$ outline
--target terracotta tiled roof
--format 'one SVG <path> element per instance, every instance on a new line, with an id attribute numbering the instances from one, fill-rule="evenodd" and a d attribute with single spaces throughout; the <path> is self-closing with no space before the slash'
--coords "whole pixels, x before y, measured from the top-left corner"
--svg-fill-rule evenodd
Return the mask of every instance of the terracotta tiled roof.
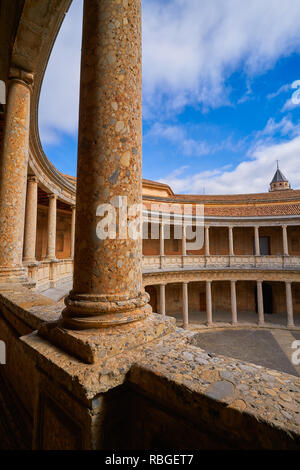
<path id="1" fill-rule="evenodd" d="M 159 203 L 163 202 L 167 204 L 181 203 L 186 204 L 205 204 L 205 216 L 226 217 L 252 217 L 300 215 L 300 190 L 293 190 L 291 189 L 283 191 L 252 194 L 220 195 L 175 195 L 169 186 L 165 184 L 145 179 L 143 179 L 143 185 L 152 185 L 158 187 L 170 188 L 170 196 L 164 197 L 144 196 L 143 201 L 146 207 L 150 209 L 151 203 Z M 76 184 L 76 177 L 63 174 L 71 183 Z"/>

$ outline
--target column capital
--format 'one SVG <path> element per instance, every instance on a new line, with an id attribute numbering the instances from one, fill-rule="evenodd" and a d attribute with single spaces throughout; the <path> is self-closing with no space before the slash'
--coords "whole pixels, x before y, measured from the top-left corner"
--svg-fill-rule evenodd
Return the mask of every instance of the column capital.
<path id="1" fill-rule="evenodd" d="M 288 225 L 287 224 L 283 224 L 281 225 L 283 229 L 287 229 Z"/>
<path id="2" fill-rule="evenodd" d="M 56 199 L 57 201 L 58 196 L 56 194 L 52 193 L 50 194 L 48 194 L 48 198 L 49 200 L 52 199 Z"/>
<path id="3" fill-rule="evenodd" d="M 18 67 L 11 67 L 9 73 L 9 81 L 18 81 L 26 85 L 30 90 L 31 91 L 33 86 L 34 80 L 34 74 L 30 72 L 24 70 Z"/>
<path id="4" fill-rule="evenodd" d="M 33 182 L 31 183 L 38 183 L 38 177 L 35 175 L 29 175 L 27 178 L 27 182 L 29 183 Z"/>

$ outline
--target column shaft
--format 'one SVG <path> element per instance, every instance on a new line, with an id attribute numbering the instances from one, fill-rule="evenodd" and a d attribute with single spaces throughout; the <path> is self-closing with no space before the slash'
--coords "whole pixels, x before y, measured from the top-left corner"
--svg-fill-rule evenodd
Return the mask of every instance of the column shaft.
<path id="1" fill-rule="evenodd" d="M 233 231 L 233 227 L 231 226 L 229 226 L 229 254 L 230 256 L 234 256 L 234 248 Z"/>
<path id="2" fill-rule="evenodd" d="M 165 284 L 160 284 L 160 315 L 161 313 L 164 317 L 166 314 L 166 306 L 165 289 Z"/>
<path id="3" fill-rule="evenodd" d="M 283 245 L 283 252 L 285 256 L 288 256 L 289 254 L 288 244 L 287 227 L 285 224 L 284 226 L 282 226 Z"/>
<path id="4" fill-rule="evenodd" d="M 75 239 L 75 219 L 76 213 L 75 206 L 72 206 L 72 210 L 71 225 L 71 243 L 70 256 L 73 260 L 74 259 L 74 255 Z"/>
<path id="5" fill-rule="evenodd" d="M 255 233 L 255 254 L 256 256 L 260 256 L 260 246 L 259 231 L 259 227 L 257 226 L 254 227 Z"/>
<path id="6" fill-rule="evenodd" d="M 210 255 L 210 248 L 209 231 L 209 226 L 205 226 L 205 255 L 208 256 Z"/>
<path id="7" fill-rule="evenodd" d="M 292 287 L 291 282 L 285 282 L 286 290 L 286 298 L 287 318 L 287 326 L 289 327 L 293 327 L 294 325 L 293 306 L 292 291 Z"/>
<path id="8" fill-rule="evenodd" d="M 57 199 L 56 195 L 51 195 L 49 196 L 48 219 L 48 234 L 47 255 L 47 259 L 50 260 L 55 260 L 56 258 L 56 228 L 57 206 Z"/>
<path id="9" fill-rule="evenodd" d="M 232 324 L 235 325 L 238 323 L 237 316 L 237 307 L 236 288 L 236 281 L 231 281 L 231 302 L 232 320 Z"/>
<path id="10" fill-rule="evenodd" d="M 151 311 L 149 297 L 142 285 L 142 236 L 141 232 L 142 176 L 142 121 L 141 0 L 114 2 L 110 0 L 84 0 L 82 44 L 78 146 L 75 249 L 74 266 L 74 286 L 66 300 L 66 308 L 63 312 L 63 327 L 85 329 L 112 326 L 131 322 L 145 318 Z M 119 223 L 120 205 L 124 208 L 125 200 L 128 208 L 122 224 Z M 123 227 L 128 227 L 127 239 L 120 232 Z M 107 221 L 107 211 L 112 221 Z"/>
<path id="11" fill-rule="evenodd" d="M 211 287 L 212 282 L 210 281 L 206 281 L 206 307 L 207 321 L 207 325 L 211 325 L 212 323 L 212 289 L 211 291 L 212 285 Z"/>
<path id="12" fill-rule="evenodd" d="M 164 225 L 162 224 L 160 224 L 160 256 L 164 256 L 165 253 L 164 248 Z"/>
<path id="13" fill-rule="evenodd" d="M 22 266 L 25 217 L 25 207 L 29 142 L 30 99 L 31 91 L 29 83 L 32 83 L 32 75 L 26 74 L 26 82 L 19 78 L 10 80 L 8 91 L 8 97 L 2 154 L 0 165 L 0 267 L 1 277 L 22 277 L 25 272 Z M 16 75 L 24 75 L 22 71 L 17 71 Z"/>
<path id="14" fill-rule="evenodd" d="M 186 256 L 187 252 L 186 251 L 186 227 L 184 224 L 182 227 L 182 255 L 185 256 Z"/>
<path id="15" fill-rule="evenodd" d="M 37 178 L 33 176 L 28 178 L 26 205 L 25 227 L 24 234 L 24 256 L 23 261 L 29 263 L 37 261 L 35 257 L 36 243 L 37 219 L 38 184 Z"/>
<path id="16" fill-rule="evenodd" d="M 188 283 L 184 282 L 182 285 L 183 304 L 183 326 L 185 329 L 188 325 L 189 321 L 188 317 L 189 313 L 188 308 Z"/>
<path id="17" fill-rule="evenodd" d="M 257 281 L 257 295 L 258 313 L 258 324 L 260 325 L 264 325 L 264 311 L 263 296 L 262 281 Z"/>

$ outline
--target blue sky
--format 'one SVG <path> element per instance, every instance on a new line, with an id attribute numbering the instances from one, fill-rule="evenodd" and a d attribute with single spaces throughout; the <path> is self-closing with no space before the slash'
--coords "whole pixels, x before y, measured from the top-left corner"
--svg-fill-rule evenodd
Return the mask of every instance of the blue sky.
<path id="1" fill-rule="evenodd" d="M 293 188 L 300 188 L 300 106 L 292 97 L 300 84 L 294 83 L 300 79 L 300 0 L 253 0 L 249 3 L 242 0 L 143 0 L 143 174 L 145 178 L 166 182 L 178 193 L 223 194 L 267 191 L 279 158 L 282 170 L 290 180 Z M 39 122 L 42 144 L 48 157 L 61 172 L 76 175 L 78 111 L 82 8 L 82 0 L 74 0 L 53 49 L 43 83 L 39 109 Z"/>

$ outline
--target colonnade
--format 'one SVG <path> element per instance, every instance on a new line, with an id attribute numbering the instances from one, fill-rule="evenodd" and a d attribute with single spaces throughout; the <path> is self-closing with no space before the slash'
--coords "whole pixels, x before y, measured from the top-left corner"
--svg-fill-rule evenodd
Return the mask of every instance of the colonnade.
<path id="1" fill-rule="evenodd" d="M 295 326 L 294 321 L 292 287 L 292 282 L 288 281 L 285 281 L 286 302 L 287 320 L 287 326 L 291 327 Z M 212 283 L 217 281 L 205 280 L 206 304 L 206 324 L 209 326 L 213 325 L 213 313 L 212 290 Z M 259 326 L 264 326 L 265 322 L 264 302 L 263 293 L 263 281 L 256 281 L 257 301 L 258 318 L 257 322 Z M 238 325 L 237 297 L 237 291 L 236 287 L 238 280 L 231 280 L 230 283 L 231 311 L 231 321 L 232 325 Z M 181 284 L 182 288 L 182 316 L 183 326 L 187 327 L 189 323 L 189 311 L 188 282 L 184 282 Z M 160 304 L 159 313 L 165 316 L 166 314 L 166 283 L 159 284 L 160 300 Z"/>
<path id="2" fill-rule="evenodd" d="M 206 256 L 211 256 L 210 243 L 210 228 L 222 228 L 225 226 L 204 225 L 204 251 Z M 261 256 L 260 237 L 260 226 L 256 224 L 253 228 L 254 238 L 254 256 Z M 234 225 L 230 225 L 227 227 L 228 231 L 228 252 L 229 256 L 235 256 L 234 243 Z M 288 225 L 281 225 L 282 235 L 282 248 L 284 256 L 289 256 L 289 250 L 287 229 Z M 163 257 L 165 256 L 165 225 L 167 224 L 159 223 L 160 245 L 160 256 Z M 187 241 L 186 236 L 186 226 L 183 226 L 182 230 L 181 247 L 182 247 L 181 252 L 183 256 L 187 255 L 186 245 Z M 235 227 L 241 227 L 240 225 Z"/>

